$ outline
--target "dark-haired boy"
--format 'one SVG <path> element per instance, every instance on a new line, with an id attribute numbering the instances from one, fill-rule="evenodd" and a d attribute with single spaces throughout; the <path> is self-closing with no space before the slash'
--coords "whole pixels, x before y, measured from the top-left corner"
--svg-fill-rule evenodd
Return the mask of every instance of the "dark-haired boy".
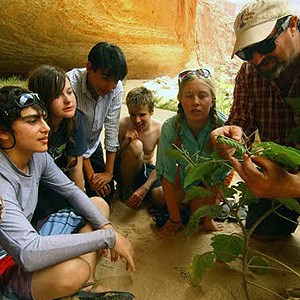
<path id="1" fill-rule="evenodd" d="M 88 149 L 84 156 L 84 170 L 86 182 L 86 191 L 89 196 L 99 194 L 109 200 L 113 190 L 113 172 L 116 152 L 118 148 L 118 131 L 123 91 L 122 81 L 127 74 L 127 65 L 125 57 L 122 51 L 118 46 L 105 42 L 99 42 L 90 51 L 88 55 L 88 61 L 85 68 L 77 69 L 72 69 L 68 74 L 73 88 L 77 96 L 77 101 L 78 109 L 82 111 L 84 119 Z M 104 162 L 104 157 L 100 136 L 104 126 L 105 132 L 104 144 L 106 152 L 106 162 Z"/>

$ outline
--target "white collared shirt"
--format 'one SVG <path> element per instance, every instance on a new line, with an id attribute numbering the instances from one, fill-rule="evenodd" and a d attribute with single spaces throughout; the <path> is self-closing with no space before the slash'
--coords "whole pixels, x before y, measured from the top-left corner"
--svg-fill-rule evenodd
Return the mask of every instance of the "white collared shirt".
<path id="1" fill-rule="evenodd" d="M 123 88 L 122 82 L 118 81 L 117 87 L 105 96 L 99 96 L 96 102 L 88 90 L 86 85 L 87 77 L 87 72 L 85 67 L 80 69 L 76 68 L 67 73 L 77 98 L 77 107 L 83 114 L 88 149 L 83 156 L 86 158 L 90 157 L 96 150 L 101 140 L 101 134 L 103 125 L 105 129 L 104 148 L 111 152 L 116 152 L 119 146 L 118 140 L 119 122 L 122 102 Z"/>

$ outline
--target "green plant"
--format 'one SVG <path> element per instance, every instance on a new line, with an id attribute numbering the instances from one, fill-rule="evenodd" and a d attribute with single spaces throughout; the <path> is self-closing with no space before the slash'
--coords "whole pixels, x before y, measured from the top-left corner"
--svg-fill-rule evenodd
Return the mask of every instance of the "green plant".
<path id="1" fill-rule="evenodd" d="M 250 248 L 249 244 L 251 235 L 257 226 L 269 215 L 274 212 L 283 205 L 300 213 L 300 205 L 296 199 L 281 199 L 268 200 L 273 202 L 272 208 L 257 220 L 253 226 L 247 230 L 238 213 L 240 208 L 251 204 L 258 201 L 267 201 L 256 198 L 249 190 L 244 182 L 239 182 L 229 188 L 217 179 L 220 172 L 227 172 L 232 168 L 228 160 L 219 157 L 214 151 L 210 157 L 206 158 L 196 155 L 190 158 L 186 150 L 177 148 L 169 151 L 169 155 L 173 156 L 179 161 L 183 160 L 188 164 L 184 187 L 188 189 L 186 195 L 186 201 L 196 196 L 206 197 L 209 189 L 213 186 L 217 185 L 224 202 L 237 196 L 238 200 L 232 208 L 230 213 L 234 215 L 242 231 L 242 234 L 234 233 L 229 235 L 225 234 L 219 234 L 214 236 L 211 243 L 212 251 L 193 256 L 189 268 L 190 277 L 192 284 L 196 285 L 200 283 L 206 271 L 212 267 L 216 261 L 228 263 L 239 260 L 242 266 L 243 285 L 246 297 L 249 300 L 250 298 L 248 289 L 249 285 L 255 286 L 263 289 L 281 299 L 285 299 L 282 296 L 267 288 L 252 281 L 250 274 L 253 273 L 262 275 L 271 270 L 280 270 L 292 273 L 296 276 L 300 277 L 299 273 L 276 259 Z M 298 171 L 300 166 L 300 151 L 290 147 L 284 147 L 272 142 L 266 142 L 257 144 L 251 151 L 242 144 L 231 139 L 219 135 L 217 139 L 219 142 L 236 148 L 235 156 L 242 161 L 243 153 L 253 154 L 267 157 L 272 160 L 279 163 L 290 171 Z M 203 206 L 199 208 L 194 212 L 186 229 L 187 236 L 191 236 L 198 231 L 199 220 L 203 217 L 208 215 L 215 219 L 221 210 L 221 206 L 217 205 L 215 206 Z M 197 185 L 200 181 L 202 186 Z M 196 183 L 197 186 L 192 186 Z"/>

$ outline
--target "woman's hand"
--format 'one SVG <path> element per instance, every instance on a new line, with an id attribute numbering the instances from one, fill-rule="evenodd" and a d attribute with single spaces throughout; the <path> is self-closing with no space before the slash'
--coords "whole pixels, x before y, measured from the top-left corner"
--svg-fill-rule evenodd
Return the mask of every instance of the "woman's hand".
<path id="1" fill-rule="evenodd" d="M 168 220 L 165 224 L 160 230 L 158 233 L 158 237 L 160 238 L 164 238 L 175 235 L 182 227 L 182 225 L 181 220 L 175 221 L 171 219 L 168 219 Z"/>

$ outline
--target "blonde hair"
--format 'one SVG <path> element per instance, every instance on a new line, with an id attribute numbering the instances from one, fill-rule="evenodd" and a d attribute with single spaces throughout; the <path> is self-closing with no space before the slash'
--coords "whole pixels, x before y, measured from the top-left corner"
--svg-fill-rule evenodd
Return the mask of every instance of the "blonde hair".
<path id="1" fill-rule="evenodd" d="M 177 96 L 178 101 L 179 100 L 181 96 L 183 88 L 186 84 L 188 82 L 193 80 L 198 79 L 202 80 L 210 89 L 212 98 L 215 100 L 216 98 L 216 85 L 214 80 L 212 76 L 206 77 L 199 76 L 195 74 L 192 74 L 183 79 L 184 80 L 179 81 L 179 88 Z"/>
<path id="2" fill-rule="evenodd" d="M 126 97 L 126 104 L 129 109 L 139 109 L 143 107 L 143 106 L 147 106 L 150 113 L 151 112 L 152 112 L 154 108 L 154 98 L 153 94 L 150 90 L 145 87 L 141 86 L 142 87 L 137 87 L 129 91 Z"/>
<path id="3" fill-rule="evenodd" d="M 183 79 L 184 80 L 179 81 L 179 88 L 177 96 L 177 99 L 180 100 L 184 86 L 189 82 L 196 79 L 201 80 L 210 88 L 212 98 L 214 101 L 214 103 L 210 109 L 210 115 L 212 119 L 212 129 L 214 129 L 218 127 L 218 120 L 216 108 L 216 88 L 214 79 L 210 76 L 206 78 L 206 77 L 199 76 L 195 74 L 192 74 Z M 180 147 L 182 143 L 180 135 L 180 133 L 183 121 L 185 117 L 184 111 L 180 102 L 179 101 L 177 113 L 175 120 L 175 128 L 176 132 L 175 136 L 174 143 L 177 147 Z"/>

